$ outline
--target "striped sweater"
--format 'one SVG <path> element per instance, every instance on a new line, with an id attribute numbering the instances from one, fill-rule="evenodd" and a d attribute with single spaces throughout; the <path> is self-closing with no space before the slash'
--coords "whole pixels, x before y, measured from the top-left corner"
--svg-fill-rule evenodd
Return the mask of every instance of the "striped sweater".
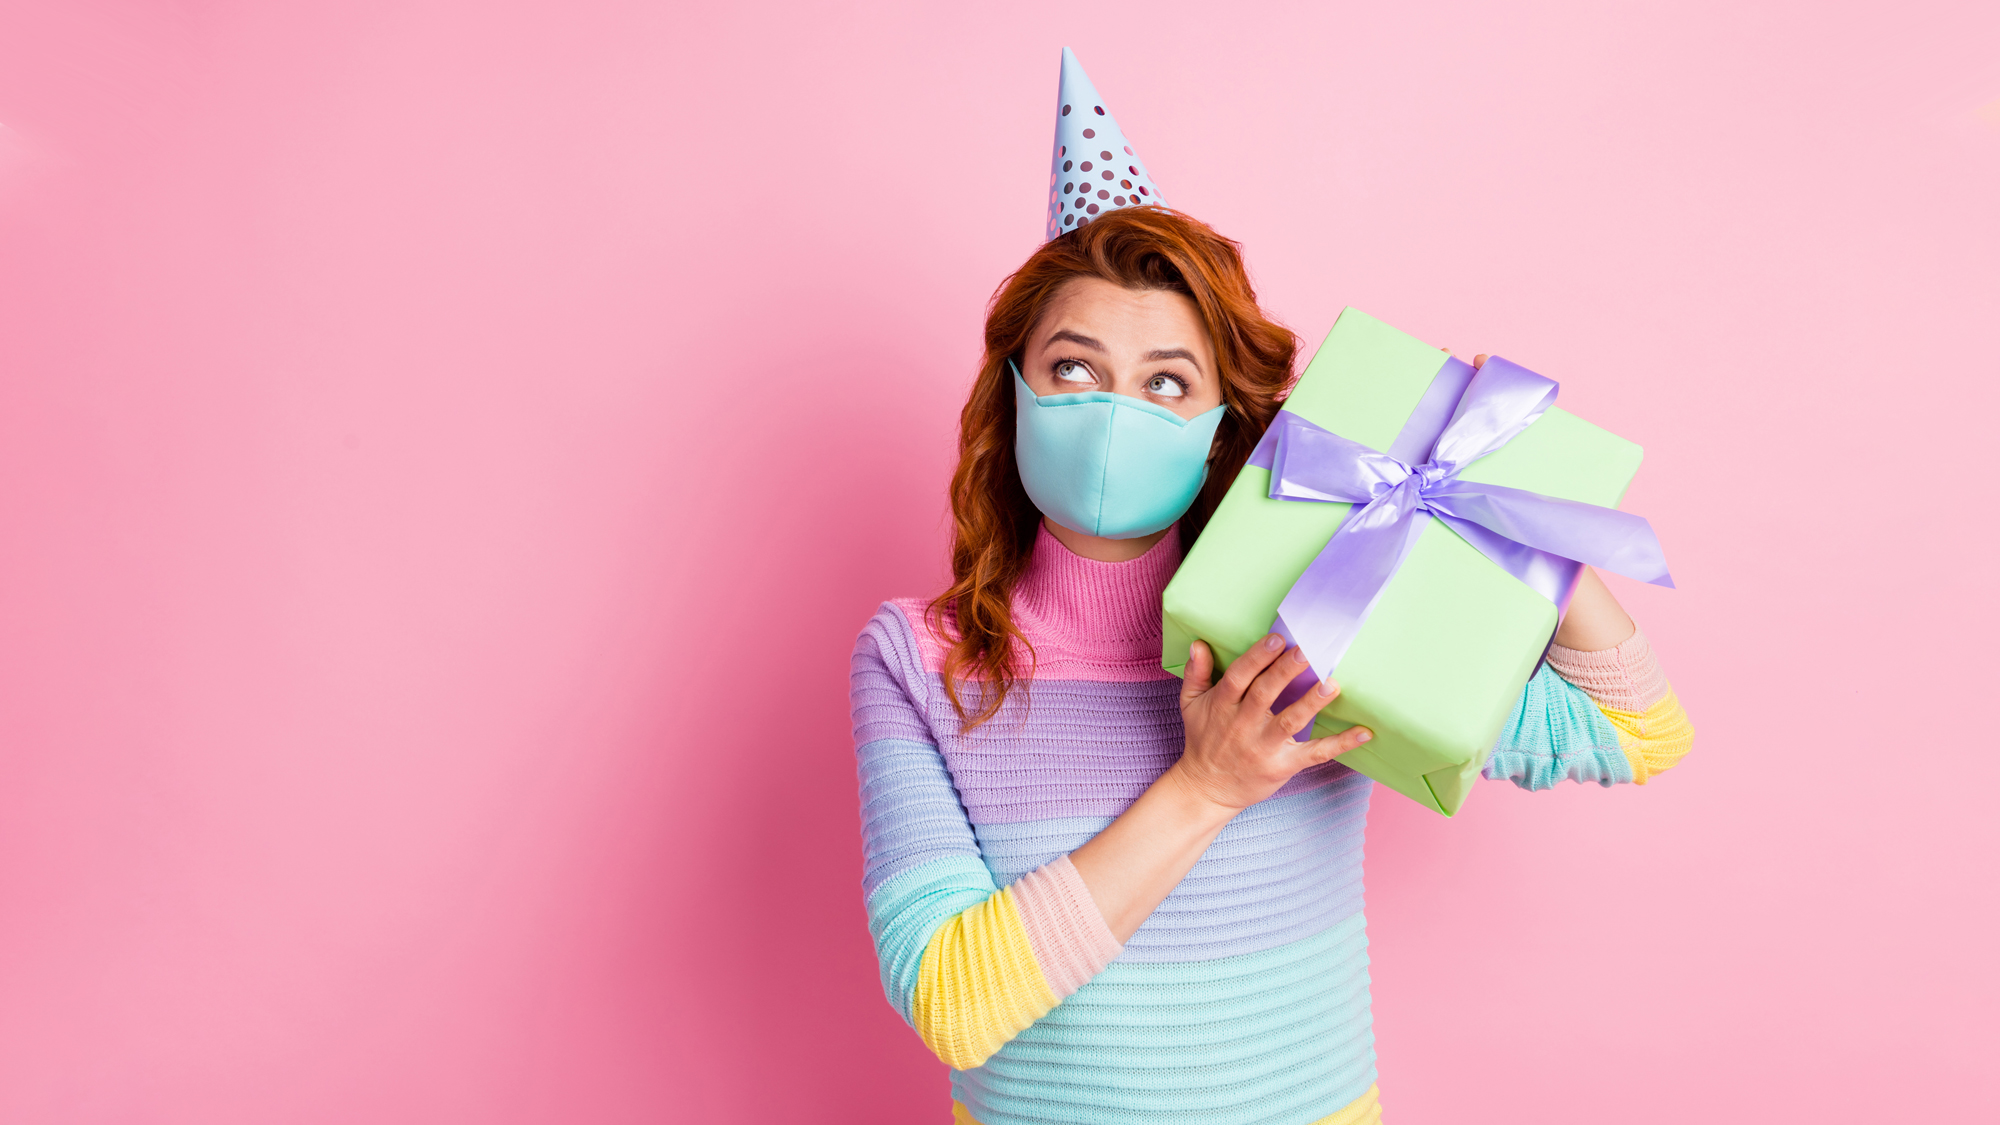
<path id="1" fill-rule="evenodd" d="M 1187 1125 L 1352 1125 L 1379 1121 L 1363 908 L 1362 843 L 1372 782 L 1335 761 L 1301 772 L 1271 797 L 1237 815 L 1151 917 L 1121 947 L 1067 857 L 1111 822 L 1177 758 L 1184 744 L 1176 678 L 1160 669 L 1160 594 L 1182 556 L 1176 530 L 1138 560 L 1109 564 L 1075 556 L 1043 529 L 1014 598 L 1015 619 L 1034 649 L 1034 669 L 990 722 L 967 732 L 942 690 L 942 645 L 925 625 L 922 599 L 887 602 L 862 631 L 851 662 L 851 698 L 860 782 L 867 911 L 887 998 L 952 1071 L 955 1121 L 988 1125 L 1136 1122 Z M 1584 653 L 1553 646 L 1495 746 L 1485 774 L 1538 790 L 1562 780 L 1642 783 L 1687 752 L 1693 731 L 1640 635 L 1609 651 Z"/>

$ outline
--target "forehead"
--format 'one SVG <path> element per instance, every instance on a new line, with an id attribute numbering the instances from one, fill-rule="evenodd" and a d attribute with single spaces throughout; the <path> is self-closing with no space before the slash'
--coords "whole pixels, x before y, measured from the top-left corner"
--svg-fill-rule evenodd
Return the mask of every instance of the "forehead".
<path id="1" fill-rule="evenodd" d="M 1062 329 L 1081 329 L 1111 349 L 1171 346 L 1188 347 L 1208 356 L 1212 350 L 1194 300 L 1174 290 L 1130 289 L 1096 277 L 1079 277 L 1066 282 L 1051 298 L 1034 334 L 1039 343 Z"/>

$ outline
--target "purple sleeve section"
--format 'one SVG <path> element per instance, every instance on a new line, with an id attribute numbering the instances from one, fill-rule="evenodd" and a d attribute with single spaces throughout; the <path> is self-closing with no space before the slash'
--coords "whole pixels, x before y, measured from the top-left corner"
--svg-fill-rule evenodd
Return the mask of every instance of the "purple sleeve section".
<path id="1" fill-rule="evenodd" d="M 907 619 L 895 607 L 885 604 L 869 622 L 858 641 L 850 678 L 850 704 L 854 738 L 857 747 L 885 739 L 935 744 L 937 740 L 924 713 L 928 703 L 928 683 Z"/>
<path id="2" fill-rule="evenodd" d="M 905 872 L 941 859 L 979 859 L 979 847 L 919 704 L 924 684 L 919 664 L 913 676 L 913 648 L 903 617 L 886 607 L 873 618 L 857 640 L 850 667 L 850 700 L 855 737 L 865 863 L 863 893 L 871 897 L 884 883 Z"/>

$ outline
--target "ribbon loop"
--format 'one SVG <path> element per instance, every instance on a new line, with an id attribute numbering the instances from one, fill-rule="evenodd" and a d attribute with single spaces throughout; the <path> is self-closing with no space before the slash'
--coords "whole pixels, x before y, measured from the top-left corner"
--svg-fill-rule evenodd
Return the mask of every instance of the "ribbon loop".
<path id="1" fill-rule="evenodd" d="M 1412 469 L 1402 462 L 1326 430 L 1291 412 L 1281 412 L 1272 425 L 1277 434 L 1272 463 L 1271 496 L 1277 499 L 1364 503 L 1410 476 Z"/>
<path id="2" fill-rule="evenodd" d="M 1271 470 L 1270 498 L 1306 502 L 1343 502 L 1356 505 L 1281 602 L 1275 629 L 1301 648 L 1313 668 L 1299 682 L 1330 675 L 1433 516 L 1494 563 L 1560 607 L 1564 605 L 1581 565 L 1588 564 L 1671 589 L 1673 584 L 1656 537 L 1645 518 L 1613 509 L 1502 486 L 1460 480 L 1460 470 L 1506 445 L 1541 417 L 1557 398 L 1558 383 L 1496 356 L 1471 376 L 1435 443 L 1408 432 L 1398 437 L 1396 449 L 1431 449 L 1430 460 L 1415 466 L 1337 435 L 1289 411 L 1281 411 L 1250 461 Z"/>
<path id="3" fill-rule="evenodd" d="M 1554 403 L 1560 386 L 1555 382 L 1497 356 L 1489 358 L 1473 376 L 1436 445 L 1432 460 L 1454 471 L 1499 449 L 1534 422 Z"/>

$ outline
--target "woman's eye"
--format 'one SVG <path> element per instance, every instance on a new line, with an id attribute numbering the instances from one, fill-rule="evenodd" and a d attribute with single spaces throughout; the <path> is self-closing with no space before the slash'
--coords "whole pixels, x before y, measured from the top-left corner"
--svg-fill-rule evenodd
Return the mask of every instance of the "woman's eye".
<path id="1" fill-rule="evenodd" d="M 1058 380 L 1065 381 L 1087 383 L 1094 383 L 1094 379 L 1088 369 L 1082 365 L 1073 361 L 1065 361 L 1056 365 L 1054 372 Z"/>
<path id="2" fill-rule="evenodd" d="M 1186 393 L 1185 389 L 1179 381 L 1169 376 L 1163 375 L 1157 375 L 1145 386 L 1149 393 L 1166 397 L 1181 397 Z"/>

